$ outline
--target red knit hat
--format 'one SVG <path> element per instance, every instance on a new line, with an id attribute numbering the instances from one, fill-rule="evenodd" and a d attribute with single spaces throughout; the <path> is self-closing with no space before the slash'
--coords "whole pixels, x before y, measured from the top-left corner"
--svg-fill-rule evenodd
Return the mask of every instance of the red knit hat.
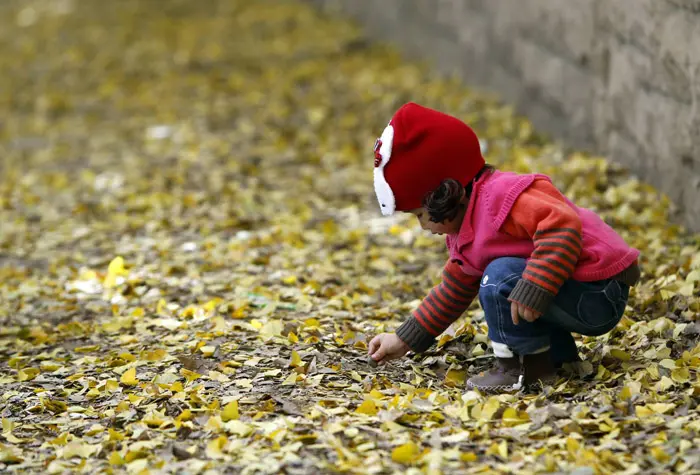
<path id="1" fill-rule="evenodd" d="M 381 136 L 375 143 L 374 151 L 375 157 L 374 182 L 375 190 L 383 215 L 390 215 L 397 211 L 407 211 L 421 207 L 424 196 L 438 187 L 443 180 L 450 178 L 454 179 L 465 185 L 475 177 L 485 164 L 477 136 L 471 128 L 455 117 L 412 103 L 408 103 L 401 107 L 395 114 Z"/>

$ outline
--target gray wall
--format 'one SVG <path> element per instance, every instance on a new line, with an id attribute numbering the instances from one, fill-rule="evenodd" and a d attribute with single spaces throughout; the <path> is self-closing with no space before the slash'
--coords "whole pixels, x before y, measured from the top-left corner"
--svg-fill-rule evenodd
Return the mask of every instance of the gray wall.
<path id="1" fill-rule="evenodd" d="M 633 170 L 640 178 L 666 192 L 682 210 L 684 221 L 700 232 L 700 55 L 700 0 L 310 0 L 329 11 L 344 12 L 355 18 L 374 38 L 390 40 L 407 54 L 428 59 L 443 72 L 460 74 L 468 84 L 497 92 L 506 101 L 516 105 L 519 112 L 529 117 L 539 129 L 571 145 L 604 154 Z"/>

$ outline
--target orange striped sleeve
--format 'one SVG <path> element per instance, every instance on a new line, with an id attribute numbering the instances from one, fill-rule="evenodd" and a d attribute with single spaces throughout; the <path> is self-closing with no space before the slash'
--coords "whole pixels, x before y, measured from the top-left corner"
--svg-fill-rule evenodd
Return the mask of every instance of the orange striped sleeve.
<path id="1" fill-rule="evenodd" d="M 434 336 L 441 334 L 447 327 L 464 313 L 478 293 L 480 278 L 464 274 L 456 263 L 448 262 L 443 270 L 442 283 L 433 288 L 413 314 L 417 321 L 428 333 Z"/>
<path id="2" fill-rule="evenodd" d="M 478 293 L 480 280 L 480 276 L 470 276 L 463 273 L 456 262 L 448 261 L 443 271 L 441 283 L 434 287 L 411 316 L 396 330 L 396 334 L 416 353 L 424 351 L 434 343 L 436 337 L 443 332 L 466 311 Z"/>
<path id="3" fill-rule="evenodd" d="M 581 234 L 582 227 L 580 219 L 574 208 L 570 206 L 559 190 L 551 183 L 545 180 L 537 180 L 519 196 L 503 226 L 503 231 L 517 237 L 533 240 L 534 248 L 524 272 L 522 281 L 517 284 L 511 295 L 510 300 L 516 301 L 532 309 L 544 312 L 565 281 L 569 279 L 575 268 L 581 252 L 582 241 Z"/>

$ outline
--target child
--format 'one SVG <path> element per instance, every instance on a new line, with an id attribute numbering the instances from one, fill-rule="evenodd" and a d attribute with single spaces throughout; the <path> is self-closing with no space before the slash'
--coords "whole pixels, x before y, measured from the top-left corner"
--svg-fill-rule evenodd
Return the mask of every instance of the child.
<path id="1" fill-rule="evenodd" d="M 421 353 L 431 346 L 439 335 L 466 310 L 478 293 L 496 360 L 494 369 L 467 380 L 468 388 L 489 392 L 516 391 L 539 382 L 551 381 L 562 363 L 579 361 L 577 348 L 571 332 L 587 335 L 602 335 L 613 329 L 622 318 L 630 289 L 639 279 L 638 250 L 631 248 L 593 212 L 576 206 L 559 192 L 547 176 L 497 171 L 485 164 L 475 132 L 457 118 L 411 103 L 400 108 L 375 144 L 374 184 L 382 213 L 387 216 L 399 211 L 415 214 L 423 229 L 446 236 L 449 258 L 444 268 L 442 282 L 432 290 L 413 314 L 395 332 L 376 335 L 369 344 L 369 354 L 377 363 L 399 358 L 411 350 Z"/>

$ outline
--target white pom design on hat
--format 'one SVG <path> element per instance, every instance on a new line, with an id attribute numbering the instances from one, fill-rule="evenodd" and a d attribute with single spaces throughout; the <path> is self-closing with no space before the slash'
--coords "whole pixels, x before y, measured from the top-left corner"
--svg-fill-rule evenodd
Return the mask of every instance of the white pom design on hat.
<path id="1" fill-rule="evenodd" d="M 374 181 L 375 192 L 377 196 L 382 214 L 386 216 L 394 214 L 396 206 L 394 193 L 385 178 L 384 169 L 388 163 L 391 156 L 394 136 L 394 128 L 390 123 L 383 132 L 380 138 L 376 141 L 374 150 L 375 156 Z"/>

